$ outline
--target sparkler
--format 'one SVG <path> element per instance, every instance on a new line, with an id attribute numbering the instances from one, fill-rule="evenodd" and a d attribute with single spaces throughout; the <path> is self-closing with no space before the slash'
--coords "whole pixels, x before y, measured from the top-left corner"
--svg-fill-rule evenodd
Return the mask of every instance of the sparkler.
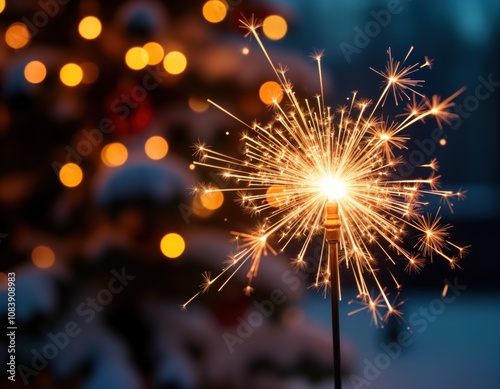
<path id="1" fill-rule="evenodd" d="M 212 277 L 205 273 L 201 291 L 184 304 L 183 309 L 198 295 L 220 281 L 219 291 L 244 265 L 248 266 L 246 294 L 252 292 L 251 284 L 258 271 L 261 260 L 269 251 L 276 253 L 268 241 L 274 236 L 283 252 L 292 241 L 302 240 L 302 245 L 292 263 L 300 268 L 306 265 L 306 254 L 320 233 L 324 235 L 314 286 L 331 290 L 334 341 L 335 387 L 340 388 L 340 359 L 338 309 L 340 290 L 339 262 L 351 270 L 357 286 L 362 307 L 355 311 L 368 310 L 376 324 L 393 315 L 400 316 L 399 303 L 392 302 L 377 275 L 378 268 L 374 253 L 381 253 L 383 262 L 395 265 L 397 260 L 405 259 L 407 271 L 418 272 L 425 262 L 425 258 L 442 257 L 453 268 L 467 249 L 449 241 L 449 225 L 441 225 L 439 211 L 435 217 L 421 214 L 429 196 L 437 196 L 451 207 L 453 198 L 462 198 L 463 193 L 438 189 L 437 161 L 433 159 L 419 167 L 430 170 L 427 178 L 410 179 L 397 177 L 396 169 L 401 160 L 394 152 L 405 147 L 410 138 L 403 132 L 416 123 L 433 116 L 440 127 L 456 116 L 448 110 L 454 105 L 453 100 L 462 90 L 445 99 L 435 96 L 429 99 L 418 90 L 424 81 L 414 78 L 416 72 L 432 63 L 427 57 L 422 65 L 418 63 L 406 65 L 412 49 L 402 61 L 396 61 L 388 49 L 389 60 L 384 71 L 373 70 L 383 78 L 382 92 L 375 102 L 360 98 L 353 92 L 349 105 L 340 107 L 335 113 L 324 101 L 321 53 L 313 54 L 318 70 L 320 94 L 312 100 L 299 101 L 283 68 L 274 64 L 257 32 L 260 25 L 253 18 L 240 21 L 249 34 L 254 37 L 275 74 L 284 94 L 273 99 L 274 119 L 268 125 L 248 124 L 218 104 L 208 101 L 247 128 L 241 139 L 245 145 L 243 158 L 222 154 L 200 143 L 195 146 L 199 160 L 196 164 L 219 170 L 226 180 L 236 180 L 237 186 L 223 191 L 237 191 L 240 205 L 254 215 L 266 215 L 253 233 L 233 233 L 240 243 L 240 251 L 233 256 L 219 275 Z M 397 105 L 404 100 L 409 101 L 398 120 L 390 120 L 379 113 L 389 98 Z M 405 236 L 410 232 L 417 238 L 412 251 L 404 247 Z M 374 295 L 370 292 L 368 279 L 372 280 L 378 292 Z M 215 189 L 211 186 L 194 189 L 208 194 Z M 401 287 L 391 272 L 397 290 Z M 285 97 L 286 104 L 280 103 L 280 97 Z"/>

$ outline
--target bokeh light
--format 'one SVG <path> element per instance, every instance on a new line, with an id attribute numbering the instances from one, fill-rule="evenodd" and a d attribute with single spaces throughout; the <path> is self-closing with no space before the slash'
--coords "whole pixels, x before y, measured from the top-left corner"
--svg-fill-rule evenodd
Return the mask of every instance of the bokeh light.
<path id="1" fill-rule="evenodd" d="M 274 102 L 280 103 L 283 97 L 283 91 L 281 87 L 277 82 L 273 81 L 269 81 L 262 84 L 259 90 L 259 96 L 262 102 L 268 105 L 274 104 Z"/>
<path id="2" fill-rule="evenodd" d="M 30 39 L 30 33 L 27 27 L 24 23 L 17 22 L 10 25 L 5 34 L 5 40 L 8 46 L 14 49 L 19 49 L 25 46 L 29 43 Z"/>
<path id="3" fill-rule="evenodd" d="M 114 142 L 104 146 L 101 152 L 101 159 L 104 164 L 109 167 L 117 167 L 123 165 L 127 161 L 128 157 L 128 153 L 127 149 L 123 144 L 118 142 Z"/>
<path id="4" fill-rule="evenodd" d="M 212 23 L 218 23 L 222 21 L 226 17 L 227 13 L 227 7 L 222 1 L 218 0 L 208 0 L 203 6 L 202 11 L 204 18 L 208 21 Z"/>
<path id="5" fill-rule="evenodd" d="M 285 196 L 284 192 L 286 188 L 283 186 L 272 186 L 267 189 L 266 194 L 266 199 L 269 205 L 273 207 L 278 208 L 284 203 L 286 199 L 286 194 Z"/>
<path id="6" fill-rule="evenodd" d="M 155 65 L 160 63 L 164 57 L 164 50 L 162 46 L 158 43 L 156 42 L 148 42 L 143 46 L 144 50 L 148 53 L 148 64 L 151 65 Z"/>
<path id="7" fill-rule="evenodd" d="M 6 4 L 5 0 L 0 0 L 0 13 L 4 11 L 3 10 L 5 9 Z"/>
<path id="8" fill-rule="evenodd" d="M 55 255 L 53 251 L 50 247 L 43 245 L 39 245 L 32 250 L 31 256 L 33 264 L 39 268 L 44 269 L 50 268 L 54 264 L 55 260 Z"/>
<path id="9" fill-rule="evenodd" d="M 178 51 L 172 51 L 167 54 L 164 59 L 163 64 L 166 71 L 172 75 L 176 75 L 182 73 L 186 69 L 187 65 L 187 60 L 184 54 Z"/>
<path id="10" fill-rule="evenodd" d="M 79 85 L 83 78 L 83 72 L 82 68 L 78 65 L 74 63 L 68 63 L 61 68 L 60 73 L 60 78 L 63 84 L 67 86 L 73 87 Z"/>
<path id="11" fill-rule="evenodd" d="M 73 163 L 68 163 L 63 165 L 59 172 L 59 178 L 62 184 L 70 188 L 78 186 L 81 182 L 83 178 L 83 172 L 81 168 L 77 164 Z"/>
<path id="12" fill-rule="evenodd" d="M 95 63 L 88 61 L 85 62 L 80 64 L 80 66 L 82 69 L 83 73 L 83 77 L 81 82 L 84 84 L 91 84 L 98 80 L 99 74 L 99 69 L 98 67 Z"/>
<path id="13" fill-rule="evenodd" d="M 185 242 L 182 236 L 176 233 L 168 233 L 161 239 L 160 246 L 162 253 L 167 257 L 173 259 L 178 257 L 184 252 L 185 248 Z"/>
<path id="14" fill-rule="evenodd" d="M 97 17 L 93 16 L 87 16 L 82 19 L 79 24 L 78 29 L 79 33 L 84 39 L 91 40 L 97 38 L 100 34 L 102 30 L 102 25 L 100 21 Z"/>
<path id="15" fill-rule="evenodd" d="M 24 71 L 24 75 L 27 81 L 33 84 L 37 84 L 42 82 L 45 79 L 47 72 L 45 65 L 41 62 L 36 60 L 28 63 L 25 67 Z"/>
<path id="16" fill-rule="evenodd" d="M 283 38 L 286 34 L 288 28 L 286 20 L 282 17 L 278 15 L 270 15 L 264 19 L 263 26 L 263 32 L 265 36 L 269 39 L 274 40 L 278 40 Z"/>
<path id="17" fill-rule="evenodd" d="M 208 101 L 206 99 L 202 99 L 194 96 L 190 96 L 188 100 L 188 104 L 191 110 L 197 113 L 200 113 L 204 112 L 208 109 L 209 105 Z"/>
<path id="18" fill-rule="evenodd" d="M 144 68 L 148 65 L 149 60 L 149 56 L 147 50 L 142 47 L 131 47 L 127 52 L 125 56 L 125 61 L 127 65 L 130 69 L 136 70 L 140 70 Z"/>
<path id="19" fill-rule="evenodd" d="M 169 147 L 167 141 L 163 137 L 159 136 L 152 136 L 146 141 L 145 146 L 145 151 L 147 156 L 153 160 L 157 160 L 161 159 L 167 155 Z"/>
<path id="20" fill-rule="evenodd" d="M 200 197 L 200 201 L 204 208 L 211 210 L 215 210 L 222 206 L 224 199 L 223 192 L 216 188 L 212 188 L 203 192 Z"/>
<path id="21" fill-rule="evenodd" d="M 441 139 L 440 139 L 439 143 L 441 146 L 445 146 L 447 144 L 447 140 L 443 138 Z"/>

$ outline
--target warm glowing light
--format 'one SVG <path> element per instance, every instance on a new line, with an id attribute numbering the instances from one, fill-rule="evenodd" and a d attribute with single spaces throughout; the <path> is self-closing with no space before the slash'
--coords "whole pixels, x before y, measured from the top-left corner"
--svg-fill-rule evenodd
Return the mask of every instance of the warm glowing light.
<path id="1" fill-rule="evenodd" d="M 81 182 L 83 178 L 83 171 L 79 166 L 74 163 L 68 163 L 63 165 L 59 172 L 59 178 L 62 184 L 70 188 L 78 186 Z"/>
<path id="2" fill-rule="evenodd" d="M 283 95 L 283 90 L 281 86 L 277 82 L 273 81 L 267 81 L 260 86 L 259 92 L 259 96 L 261 101 L 267 105 L 278 104 L 282 101 Z"/>
<path id="3" fill-rule="evenodd" d="M 79 65 L 82 69 L 83 73 L 82 83 L 88 85 L 93 83 L 98 80 L 99 74 L 99 69 L 97 65 L 95 63 L 87 61 Z"/>
<path id="4" fill-rule="evenodd" d="M 131 69 L 136 70 L 140 70 L 144 68 L 148 65 L 149 60 L 149 56 L 147 50 L 142 47 L 131 47 L 127 52 L 125 56 L 125 61 L 127 66 Z"/>
<path id="5" fill-rule="evenodd" d="M 2 10 L 4 10 L 6 5 L 6 1 L 4 0 L 0 0 L 0 13 L 4 11 Z"/>
<path id="6" fill-rule="evenodd" d="M 10 25 L 7 30 L 5 34 L 5 40 L 8 46 L 14 49 L 19 49 L 25 46 L 29 43 L 30 39 L 30 33 L 28 27 L 23 23 L 17 22 Z"/>
<path id="7" fill-rule="evenodd" d="M 167 141 L 163 137 L 159 136 L 152 136 L 146 141 L 145 145 L 145 149 L 146 155 L 150 158 L 154 160 L 158 160 L 163 158 L 167 155 L 169 148 Z"/>
<path id="8" fill-rule="evenodd" d="M 178 257 L 184 252 L 185 248 L 185 242 L 182 236 L 176 233 L 170 233 L 165 235 L 162 239 L 160 243 L 160 247 L 163 254 L 167 257 L 173 259 Z"/>
<path id="9" fill-rule="evenodd" d="M 244 47 L 242 50 L 242 54 L 244 55 L 248 55 L 250 51 L 247 47 Z"/>
<path id="10" fill-rule="evenodd" d="M 82 68 L 78 65 L 74 63 L 68 63 L 61 68 L 60 73 L 60 78 L 63 84 L 67 86 L 73 87 L 79 85 L 83 78 L 83 72 Z"/>
<path id="11" fill-rule="evenodd" d="M 100 21 L 97 17 L 93 16 L 87 16 L 82 19 L 79 24 L 78 29 L 79 33 L 83 38 L 88 40 L 92 40 L 98 37 L 102 30 L 102 25 Z"/>
<path id="12" fill-rule="evenodd" d="M 209 105 L 208 101 L 206 99 L 202 99 L 192 96 L 190 96 L 188 100 L 188 104 L 191 110 L 197 113 L 201 113 L 206 111 L 208 109 Z"/>
<path id="13" fill-rule="evenodd" d="M 114 142 L 116 143 L 111 143 L 105 146 L 101 151 L 101 159 L 104 164 L 109 167 L 117 167 L 123 165 L 127 161 L 128 157 L 128 152 L 126 147 L 122 143 Z"/>
<path id="14" fill-rule="evenodd" d="M 143 46 L 144 50 L 148 53 L 148 65 L 156 65 L 161 62 L 164 56 L 164 51 L 163 46 L 156 42 L 148 42 Z"/>
<path id="15" fill-rule="evenodd" d="M 205 190 L 200 196 L 200 201 L 203 206 L 204 207 L 209 210 L 215 210 L 221 207 L 223 203 L 224 199 L 224 195 L 219 189 L 215 188 L 211 188 Z"/>
<path id="16" fill-rule="evenodd" d="M 24 74 L 27 81 L 33 84 L 37 84 L 42 82 L 45 79 L 47 72 L 45 65 L 39 61 L 30 61 L 26 66 L 24 70 Z"/>
<path id="17" fill-rule="evenodd" d="M 196 167 L 195 164 L 190 164 L 189 167 L 190 170 L 195 170 Z"/>
<path id="18" fill-rule="evenodd" d="M 163 64 L 166 71 L 172 75 L 176 75 L 182 73 L 186 69 L 187 65 L 187 60 L 184 54 L 178 51 L 172 51 L 167 54 L 164 59 Z"/>
<path id="19" fill-rule="evenodd" d="M 321 181 L 320 180 L 319 186 L 320 190 L 323 194 L 327 196 L 328 200 L 338 200 L 346 195 L 347 192 L 345 184 L 342 180 L 332 177 L 328 177 Z"/>
<path id="20" fill-rule="evenodd" d="M 222 1 L 216 0 L 211 0 L 206 2 L 203 6 L 202 11 L 204 18 L 208 21 L 212 23 L 218 23 L 222 21 L 226 17 L 227 11 L 227 7 Z"/>
<path id="21" fill-rule="evenodd" d="M 53 251 L 50 247 L 43 245 L 35 247 L 32 251 L 31 255 L 32 261 L 37 268 L 46 269 L 52 267 L 55 261 L 55 255 Z"/>
<path id="22" fill-rule="evenodd" d="M 428 172 L 428 177 L 400 177 L 397 173 L 399 164 L 403 163 L 400 150 L 406 149 L 410 139 L 407 132 L 413 124 L 434 118 L 440 126 L 457 116 L 451 111 L 453 100 L 463 89 L 444 99 L 437 96 L 425 97 L 419 88 L 424 81 L 412 76 L 420 68 L 419 64 L 406 65 L 411 49 L 402 61 L 394 60 L 390 49 L 386 70 L 373 70 L 383 78 L 382 93 L 375 99 L 360 99 L 355 92 L 345 105 L 334 109 L 324 104 L 321 53 L 314 55 L 318 70 L 319 84 L 312 84 L 311 89 L 318 88 L 319 92 L 312 100 L 299 100 L 283 66 L 277 66 L 270 57 L 257 31 L 258 25 L 253 18 L 241 21 L 256 41 L 277 77 L 277 87 L 265 101 L 273 110 L 271 123 L 263 125 L 258 122 L 246 123 L 228 110 L 214 102 L 210 103 L 246 127 L 240 138 L 244 144 L 227 155 L 200 143 L 195 146 L 199 165 L 218 170 L 227 183 L 223 192 L 235 191 L 239 203 L 243 209 L 261 220 L 251 233 L 235 233 L 239 251 L 215 278 L 206 273 L 199 295 L 220 278 L 219 290 L 241 269 L 245 269 L 248 280 L 247 293 L 252 290 L 251 284 L 258 272 L 260 263 L 272 248 L 269 242 L 275 242 L 283 252 L 297 240 L 299 246 L 293 264 L 299 268 L 308 265 L 306 258 L 316 256 L 318 261 L 314 285 L 327 291 L 335 282 L 331 276 L 336 273 L 342 279 L 344 270 L 349 270 L 356 284 L 362 307 L 356 310 L 369 312 L 375 324 L 391 316 L 400 315 L 399 302 L 388 294 L 389 288 L 398 293 L 401 287 L 388 267 L 398 261 L 405 262 L 407 271 L 418 272 L 425 262 L 431 262 L 434 256 L 446 260 L 452 268 L 466 252 L 466 247 L 457 246 L 448 239 L 450 225 L 442 224 L 440 215 L 422 215 L 423 211 L 430 202 L 429 197 L 436 196 L 451 208 L 453 199 L 460 199 L 464 193 L 440 190 L 435 172 L 439 167 L 435 159 L 418 167 L 423 173 Z M 409 101 L 404 112 L 392 116 L 382 110 L 388 97 L 393 98 L 396 106 L 402 101 Z M 328 253 L 332 244 L 337 245 L 341 269 L 331 269 Z M 382 285 L 380 274 L 385 274 L 394 284 Z M 203 193 L 205 184 L 194 191 Z M 411 249 L 404 246 L 409 240 Z"/>
<path id="23" fill-rule="evenodd" d="M 265 36 L 269 39 L 274 40 L 279 40 L 283 38 L 286 34 L 288 26 L 286 20 L 282 17 L 278 15 L 270 15 L 264 19 L 263 24 L 263 32 Z"/>
<path id="24" fill-rule="evenodd" d="M 273 207 L 278 208 L 285 204 L 286 200 L 286 193 L 284 193 L 287 187 L 283 186 L 272 186 L 267 189 L 266 194 L 266 199 L 269 205 Z"/>
<path id="25" fill-rule="evenodd" d="M 447 140 L 443 138 L 441 139 L 440 139 L 439 143 L 441 146 L 445 146 L 447 144 Z"/>

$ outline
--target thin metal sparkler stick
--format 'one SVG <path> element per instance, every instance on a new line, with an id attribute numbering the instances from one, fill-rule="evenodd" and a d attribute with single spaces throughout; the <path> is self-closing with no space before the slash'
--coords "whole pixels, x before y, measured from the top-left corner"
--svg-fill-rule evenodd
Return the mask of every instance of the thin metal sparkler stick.
<path id="1" fill-rule="evenodd" d="M 334 379 L 335 389 L 341 389 L 341 363 L 340 340 L 339 305 L 339 289 L 338 258 L 338 244 L 340 236 L 340 224 L 338 212 L 338 203 L 335 201 L 329 201 L 326 206 L 326 218 L 324 223 L 325 231 L 325 236 L 328 243 L 331 296 L 332 329 L 333 347 Z"/>

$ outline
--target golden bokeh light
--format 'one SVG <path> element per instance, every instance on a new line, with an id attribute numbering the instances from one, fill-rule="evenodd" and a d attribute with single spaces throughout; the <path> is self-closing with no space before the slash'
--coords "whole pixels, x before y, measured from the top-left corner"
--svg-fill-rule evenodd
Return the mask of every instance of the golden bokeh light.
<path id="1" fill-rule="evenodd" d="M 79 24 L 78 29 L 79 33 L 84 39 L 91 40 L 97 38 L 100 34 L 102 30 L 102 25 L 100 21 L 97 17 L 93 16 L 87 16 L 82 19 Z"/>
<path id="2" fill-rule="evenodd" d="M 213 214 L 214 211 L 206 208 L 202 205 L 200 198 L 200 194 L 198 193 L 197 195 L 193 196 L 191 205 L 192 211 L 195 215 L 201 218 L 206 218 Z"/>
<path id="3" fill-rule="evenodd" d="M 267 189 L 266 194 L 266 199 L 269 205 L 273 207 L 278 208 L 283 204 L 286 198 L 286 196 L 284 192 L 286 188 L 283 186 L 272 186 Z"/>
<path id="4" fill-rule="evenodd" d="M 81 168 L 77 164 L 73 163 L 68 163 L 63 165 L 59 172 L 59 178 L 61 182 L 64 186 L 72 188 L 78 186 L 81 182 L 83 178 L 83 172 Z"/>
<path id="5" fill-rule="evenodd" d="M 95 63 L 88 61 L 81 64 L 80 65 L 82 69 L 83 73 L 82 83 L 88 85 L 93 83 L 98 80 L 99 74 L 99 69 L 98 67 Z"/>
<path id="6" fill-rule="evenodd" d="M 270 15 L 264 19 L 263 26 L 263 32 L 265 36 L 269 39 L 274 40 L 279 40 L 283 38 L 286 34 L 288 28 L 286 20 L 282 17 L 278 15 Z"/>
<path id="7" fill-rule="evenodd" d="M 160 63 L 164 57 L 164 50 L 162 46 L 158 43 L 156 42 L 148 42 L 143 46 L 144 50 L 148 53 L 148 64 L 151 65 L 156 65 Z"/>
<path id="8" fill-rule="evenodd" d="M 33 264 L 39 268 L 44 269 L 50 268 L 54 264 L 55 260 L 55 255 L 53 251 L 50 247 L 43 245 L 39 245 L 32 250 L 31 256 Z"/>
<path id="9" fill-rule="evenodd" d="M 73 87 L 79 85 L 83 78 L 83 72 L 82 68 L 78 65 L 74 63 L 68 63 L 61 68 L 60 73 L 60 78 L 63 84 L 67 86 Z"/>
<path id="10" fill-rule="evenodd" d="M 176 233 L 169 233 L 164 236 L 161 240 L 160 244 L 160 248 L 163 254 L 168 258 L 174 259 L 180 256 L 184 252 L 185 248 L 185 242 L 182 236 Z"/>
<path id="11" fill-rule="evenodd" d="M 135 70 L 140 70 L 144 68 L 148 65 L 149 59 L 149 55 L 147 50 L 142 47 L 131 47 L 127 52 L 125 56 L 125 60 L 126 64 L 130 69 Z"/>
<path id="12" fill-rule="evenodd" d="M 19 49 L 25 46 L 29 43 L 30 39 L 30 33 L 27 26 L 23 23 L 17 22 L 10 25 L 7 30 L 5 34 L 5 40 L 8 46 L 14 49 Z"/>
<path id="13" fill-rule="evenodd" d="M 167 54 L 164 59 L 163 64 L 166 71 L 172 75 L 176 75 L 182 73 L 186 69 L 187 65 L 187 60 L 184 54 L 178 51 L 172 51 Z"/>
<path id="14" fill-rule="evenodd" d="M 212 188 L 203 192 L 200 196 L 200 201 L 204 208 L 211 210 L 215 210 L 221 207 L 223 203 L 224 199 L 223 192 L 216 188 Z"/>
<path id="15" fill-rule="evenodd" d="M 443 138 L 441 139 L 440 139 L 439 143 L 441 146 L 445 146 L 447 144 L 447 140 Z"/>
<path id="16" fill-rule="evenodd" d="M 102 148 L 101 153 L 101 159 L 104 164 L 109 167 L 117 167 L 123 165 L 127 161 L 128 157 L 128 150 L 123 144 L 118 142 L 114 142 L 107 145 Z"/>
<path id="17" fill-rule="evenodd" d="M 204 112 L 208 109 L 209 105 L 208 101 L 206 99 L 202 99 L 194 96 L 190 96 L 188 100 L 188 104 L 191 110 L 197 113 L 200 113 Z"/>
<path id="18" fill-rule="evenodd" d="M 5 0 L 0 0 L 0 13 L 4 11 L 3 10 L 5 9 L 6 4 Z"/>
<path id="19" fill-rule="evenodd" d="M 47 72 L 45 65 L 41 62 L 36 60 L 28 63 L 25 67 L 24 71 L 24 75 L 27 81 L 33 84 L 37 84 L 42 82 L 45 79 Z"/>
<path id="20" fill-rule="evenodd" d="M 203 5 L 202 12 L 205 19 L 209 22 L 214 23 L 218 23 L 225 19 L 227 12 L 227 6 L 222 1 L 218 0 L 209 0 Z"/>
<path id="21" fill-rule="evenodd" d="M 259 96 L 261 101 L 267 105 L 275 104 L 275 102 L 280 103 L 283 97 L 283 91 L 281 87 L 277 82 L 273 81 L 267 81 L 260 86 L 259 92 Z"/>
<path id="22" fill-rule="evenodd" d="M 146 154 L 150 159 L 157 160 L 164 158 L 167 154 L 169 149 L 168 143 L 163 137 L 159 136 L 152 136 L 146 141 L 145 146 L 145 150 Z"/>

